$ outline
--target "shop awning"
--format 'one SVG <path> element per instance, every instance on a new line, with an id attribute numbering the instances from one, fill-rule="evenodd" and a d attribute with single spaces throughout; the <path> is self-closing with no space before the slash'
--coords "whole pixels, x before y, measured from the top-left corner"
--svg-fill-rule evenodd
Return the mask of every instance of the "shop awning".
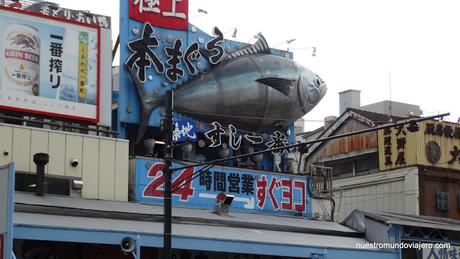
<path id="1" fill-rule="evenodd" d="M 355 245 L 368 243 L 365 239 L 358 237 L 359 233 L 333 222 L 327 222 L 304 219 L 242 213 L 231 213 L 227 216 L 219 216 L 208 210 L 203 210 L 183 208 L 176 208 L 173 213 L 173 248 L 180 249 L 289 256 L 296 257 L 308 257 L 315 255 L 327 254 L 329 258 L 358 258 L 372 258 L 395 258 L 395 254 L 369 249 L 357 249 Z M 140 237 L 141 246 L 156 247 L 162 247 L 163 233 L 163 223 L 156 213 L 162 206 L 97 201 L 47 196 L 43 198 L 28 195 L 18 194 L 16 202 L 16 210 L 14 218 L 14 239 L 26 239 L 106 244 L 118 244 L 124 236 Z M 137 210 L 128 212 L 134 206 Z M 145 214 L 149 210 L 152 214 Z"/>

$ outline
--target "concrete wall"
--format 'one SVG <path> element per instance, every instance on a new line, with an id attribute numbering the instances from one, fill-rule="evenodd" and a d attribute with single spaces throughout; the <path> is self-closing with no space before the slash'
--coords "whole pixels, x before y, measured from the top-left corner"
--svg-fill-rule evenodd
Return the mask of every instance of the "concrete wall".
<path id="1" fill-rule="evenodd" d="M 333 193 L 336 204 L 335 215 L 336 221 L 342 222 L 354 209 L 359 209 L 371 212 L 395 212 L 419 215 L 419 195 L 418 174 L 419 172 L 417 167 L 406 168 L 374 174 L 337 180 L 333 180 Z"/>
<path id="2" fill-rule="evenodd" d="M 16 171 L 35 174 L 36 168 L 32 158 L 35 153 L 44 152 L 49 154 L 50 161 L 44 170 L 47 175 L 83 180 L 82 198 L 126 201 L 128 197 L 128 140 L 115 139 L 71 133 L 4 124 L 0 124 L 0 165 L 15 161 Z M 75 168 L 70 165 L 70 159 L 76 159 L 80 162 Z"/>

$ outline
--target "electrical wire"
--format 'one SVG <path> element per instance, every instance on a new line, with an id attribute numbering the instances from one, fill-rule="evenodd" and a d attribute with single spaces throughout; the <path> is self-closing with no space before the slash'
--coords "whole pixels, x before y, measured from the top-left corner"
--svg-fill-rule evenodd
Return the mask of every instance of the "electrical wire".
<path id="1" fill-rule="evenodd" d="M 312 198 L 320 200 L 320 203 L 323 208 L 323 212 L 324 210 L 330 218 L 332 220 L 330 221 L 335 221 L 334 216 L 335 206 L 335 202 L 333 199 L 332 194 L 331 192 L 331 196 L 327 197 L 325 197 L 319 196 L 312 192 L 313 182 L 311 178 L 309 182 L 308 180 L 308 187 L 307 189 L 309 193 Z M 330 200 L 332 204 L 331 209 L 331 213 L 328 213 L 327 210 L 322 202 L 322 200 Z"/>
<path id="2" fill-rule="evenodd" d="M 226 115 L 213 113 L 199 112 L 194 112 L 183 110 L 175 109 L 174 111 L 179 113 L 195 115 L 203 115 L 217 117 L 231 118 L 250 119 L 266 119 L 284 121 L 292 121 L 289 119 L 280 118 L 264 117 L 253 116 L 233 115 Z M 312 122 L 324 122 L 324 120 L 305 120 L 303 121 Z"/>
<path id="3" fill-rule="evenodd" d="M 378 173 L 383 175 L 382 176 L 378 178 L 371 180 L 374 182 L 380 181 L 385 179 L 390 180 L 398 178 L 404 178 L 413 171 L 418 169 L 417 167 L 413 167 L 404 174 L 404 175 L 393 178 L 388 178 L 391 171 L 388 171 L 388 173 L 384 173 L 380 172 Z M 365 194 L 363 194 L 363 196 L 367 196 L 368 195 L 377 189 L 380 186 L 377 184 L 374 185 L 376 186 L 372 190 Z M 335 191 L 344 191 L 344 189 L 342 188 L 340 188 Z M 350 179 L 355 177 L 351 177 L 349 178 L 344 178 L 346 179 Z M 350 189 L 352 188 L 348 188 L 346 189 Z"/>
<path id="4" fill-rule="evenodd" d="M 371 193 L 361 195 L 343 196 L 340 197 L 344 198 L 357 198 L 364 197 L 375 196 L 391 194 L 396 193 L 400 193 L 405 192 L 409 193 L 410 192 L 414 192 L 419 190 L 421 189 L 413 189 L 409 190 L 397 191 L 391 192 L 375 193 L 371 194 Z"/>
<path id="5" fill-rule="evenodd" d="M 356 201 L 344 203 L 341 205 L 348 205 L 356 203 L 362 203 L 379 200 L 379 199 L 392 197 L 396 196 L 398 197 L 410 194 L 410 192 L 413 192 L 417 190 L 408 190 L 406 191 L 396 192 L 388 193 L 384 193 L 385 195 L 376 196 L 376 198 L 369 199 Z"/>
<path id="6" fill-rule="evenodd" d="M 201 173 L 201 172 L 206 171 L 210 169 L 216 165 L 217 164 L 209 164 L 196 171 L 189 176 L 182 180 L 180 185 L 178 186 L 172 186 L 172 193 L 186 185 L 189 182 L 191 182 L 198 177 Z M 173 167 L 173 172 L 175 171 Z"/>

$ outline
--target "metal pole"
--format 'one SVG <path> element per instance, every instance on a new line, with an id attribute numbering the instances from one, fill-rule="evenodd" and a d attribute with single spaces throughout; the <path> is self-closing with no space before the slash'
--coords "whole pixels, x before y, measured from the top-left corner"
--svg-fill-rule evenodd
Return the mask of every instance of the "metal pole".
<path id="1" fill-rule="evenodd" d="M 118 48 L 120 44 L 120 33 L 117 37 L 114 48 L 113 47 L 112 54 L 112 63 L 114 59 L 117 52 Z"/>
<path id="2" fill-rule="evenodd" d="M 163 238 L 164 246 L 164 259 L 171 259 L 172 257 L 171 243 L 172 221 L 172 209 L 171 186 L 172 163 L 173 155 L 172 143 L 173 121 L 172 123 L 173 115 L 173 109 L 174 105 L 173 100 L 173 93 L 171 89 L 166 92 L 165 113 L 165 122 L 164 127 L 166 136 L 165 137 L 165 146 L 164 150 L 165 164 L 164 175 L 165 179 L 164 202 L 164 240 Z"/>
<path id="3" fill-rule="evenodd" d="M 137 234 L 136 239 L 136 254 L 135 259 L 141 259 L 141 241 L 140 236 L 141 235 Z"/>

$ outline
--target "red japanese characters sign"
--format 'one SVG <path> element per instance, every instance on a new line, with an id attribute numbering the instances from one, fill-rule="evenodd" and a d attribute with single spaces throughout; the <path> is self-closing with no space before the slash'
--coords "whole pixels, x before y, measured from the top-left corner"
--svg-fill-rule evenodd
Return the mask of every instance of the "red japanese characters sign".
<path id="1" fill-rule="evenodd" d="M 310 198 L 308 192 L 308 180 L 303 176 L 277 174 L 268 172 L 234 169 L 216 166 L 207 170 L 200 170 L 200 168 L 189 168 L 174 172 L 172 179 L 172 196 L 173 204 L 181 206 L 197 207 L 209 209 L 214 208 L 217 197 L 221 192 L 234 196 L 231 210 L 250 212 L 261 212 L 271 214 L 297 215 L 301 214 L 311 216 L 311 209 Z M 142 159 L 136 159 L 135 200 L 148 203 L 162 203 L 164 196 L 164 163 L 158 160 Z M 179 167 L 184 165 L 173 163 L 173 167 Z"/>
<path id="2" fill-rule="evenodd" d="M 180 30 L 188 30 L 188 0 L 129 0 L 129 18 L 145 23 L 148 22 L 153 25 L 165 28 Z"/>

